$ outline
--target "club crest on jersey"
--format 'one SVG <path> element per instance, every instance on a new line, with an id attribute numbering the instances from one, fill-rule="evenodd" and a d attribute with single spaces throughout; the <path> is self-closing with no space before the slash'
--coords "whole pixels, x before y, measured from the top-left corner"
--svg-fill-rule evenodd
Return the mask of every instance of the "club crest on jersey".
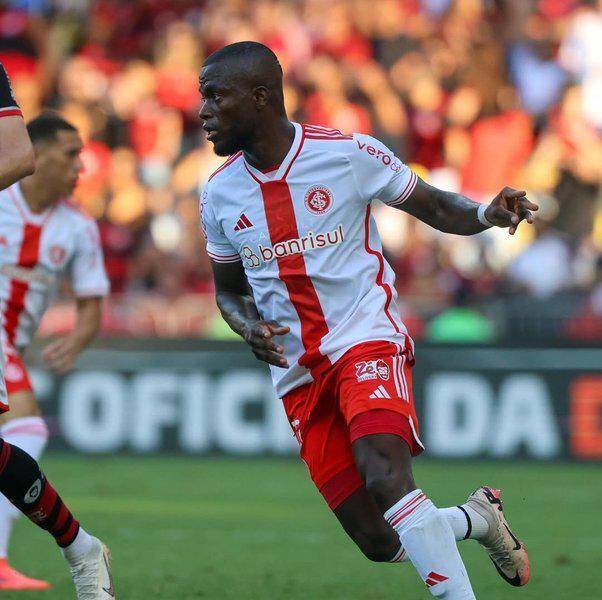
<path id="1" fill-rule="evenodd" d="M 320 215 L 326 214 L 331 208 L 333 204 L 333 194 L 328 188 L 322 185 L 314 185 L 307 190 L 304 201 L 306 207 L 310 213 Z"/>
<path id="2" fill-rule="evenodd" d="M 61 246 L 57 245 L 52 245 L 49 249 L 49 257 L 51 262 L 55 265 L 60 265 L 64 260 L 66 256 L 67 252 L 65 248 Z"/>
<path id="3" fill-rule="evenodd" d="M 362 361 L 355 364 L 357 381 L 361 382 L 369 380 L 374 380 L 379 378 L 385 381 L 389 380 L 390 376 L 390 369 L 387 363 L 381 359 L 368 361 Z"/>

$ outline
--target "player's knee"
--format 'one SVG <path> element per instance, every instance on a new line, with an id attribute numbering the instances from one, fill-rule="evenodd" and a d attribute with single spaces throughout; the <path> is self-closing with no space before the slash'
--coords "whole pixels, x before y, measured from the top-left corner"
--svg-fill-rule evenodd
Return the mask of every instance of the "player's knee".
<path id="1" fill-rule="evenodd" d="M 385 510 L 392 505 L 403 496 L 415 489 L 415 485 L 411 471 L 408 471 L 391 466 L 388 468 L 378 468 L 367 471 L 365 485 L 368 490 L 379 506 Z"/>

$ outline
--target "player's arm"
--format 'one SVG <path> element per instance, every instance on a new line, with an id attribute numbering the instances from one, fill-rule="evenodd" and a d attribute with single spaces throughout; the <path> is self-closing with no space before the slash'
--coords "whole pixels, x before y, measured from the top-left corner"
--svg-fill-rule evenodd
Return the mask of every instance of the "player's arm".
<path id="1" fill-rule="evenodd" d="M 34 172 L 34 152 L 19 108 L 13 97 L 8 77 L 2 65 L 0 65 L 0 189 L 5 189 L 20 179 Z"/>
<path id="2" fill-rule="evenodd" d="M 74 232 L 75 251 L 67 268 L 67 275 L 76 298 L 76 318 L 74 327 L 70 333 L 47 346 L 43 352 L 43 358 L 49 367 L 59 373 L 64 373 L 72 368 L 77 357 L 97 335 L 100 329 L 102 317 L 103 298 L 109 294 L 110 286 L 104 266 L 104 261 L 98 228 L 94 221 L 86 219 Z"/>
<path id="3" fill-rule="evenodd" d="M 273 340 L 273 336 L 284 335 L 290 331 L 289 327 L 283 326 L 275 321 L 266 321 L 261 318 L 249 289 L 248 282 L 241 261 L 223 263 L 211 260 L 215 284 L 217 305 L 224 319 L 233 331 L 240 335 L 251 348 L 256 358 L 273 365 L 281 367 L 289 367 L 283 355 L 285 349 Z"/>
<path id="4" fill-rule="evenodd" d="M 528 200 L 525 191 L 505 187 L 492 201 L 488 206 L 479 204 L 460 194 L 440 190 L 418 178 L 416 186 L 408 198 L 397 207 L 438 230 L 459 235 L 472 235 L 494 226 L 508 229 L 511 235 L 515 233 L 520 221 L 525 220 L 529 223 L 533 222 L 532 211 L 538 210 L 538 206 Z"/>
<path id="5" fill-rule="evenodd" d="M 101 322 L 103 297 L 82 297 L 77 299 L 76 318 L 73 330 L 67 335 L 57 340 L 46 347 L 43 352 L 43 358 L 46 364 L 57 373 L 64 373 L 72 368 L 77 357 L 99 333 Z"/>

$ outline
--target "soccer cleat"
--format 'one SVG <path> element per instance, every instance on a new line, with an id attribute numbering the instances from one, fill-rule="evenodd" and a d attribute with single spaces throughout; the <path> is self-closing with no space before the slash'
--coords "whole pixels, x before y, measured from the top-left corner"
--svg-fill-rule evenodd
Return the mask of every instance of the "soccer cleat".
<path id="1" fill-rule="evenodd" d="M 95 543 L 93 548 L 78 561 L 70 565 L 72 577 L 76 590 L 78 600 L 113 600 L 116 598 L 111 571 L 111 557 L 108 549 L 98 539 L 94 538 Z"/>
<path id="2" fill-rule="evenodd" d="M 43 590 L 51 588 L 51 584 L 48 582 L 27 577 L 11 567 L 8 563 L 6 559 L 0 559 L 0 590 Z"/>
<path id="3" fill-rule="evenodd" d="M 500 491 L 488 487 L 482 486 L 470 495 L 466 503 L 486 520 L 489 526 L 488 532 L 479 542 L 485 549 L 499 574 L 506 582 L 513 586 L 523 586 L 527 584 L 530 578 L 530 567 L 529 558 L 524 544 L 518 540 L 509 527 L 504 515 Z"/>

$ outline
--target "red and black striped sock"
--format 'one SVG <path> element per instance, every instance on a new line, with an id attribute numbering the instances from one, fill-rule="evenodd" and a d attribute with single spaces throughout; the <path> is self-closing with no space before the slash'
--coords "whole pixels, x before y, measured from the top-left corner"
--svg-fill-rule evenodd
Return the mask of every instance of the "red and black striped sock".
<path id="1" fill-rule="evenodd" d="M 0 439 L 0 492 L 25 515 L 33 522 L 50 533 L 61 547 L 65 547 L 71 544 L 77 535 L 79 528 L 79 524 L 68 509 L 52 486 L 47 480 L 34 459 L 21 449 Z"/>

